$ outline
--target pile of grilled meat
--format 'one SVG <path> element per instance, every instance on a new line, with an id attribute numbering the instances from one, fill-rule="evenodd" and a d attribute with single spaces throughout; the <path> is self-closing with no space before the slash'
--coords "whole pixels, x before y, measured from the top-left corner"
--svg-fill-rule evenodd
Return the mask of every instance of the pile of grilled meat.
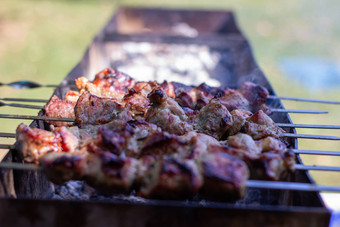
<path id="1" fill-rule="evenodd" d="M 60 184 L 69 180 L 82 180 L 103 193 L 132 193 L 146 198 L 169 199 L 189 199 L 198 194 L 209 199 L 230 200 L 241 198 L 245 191 L 247 179 L 281 180 L 294 170 L 295 160 L 294 153 L 288 149 L 284 141 L 280 136 L 284 131 L 275 125 L 268 115 L 269 109 L 264 105 L 269 92 L 264 88 L 247 81 L 237 90 L 226 88 L 213 88 L 203 84 L 196 87 L 188 86 L 175 82 L 138 82 L 127 75 L 112 69 L 105 69 L 96 75 L 93 82 L 81 76 L 75 81 L 79 91 L 67 91 L 64 101 L 54 95 L 44 107 L 46 117 L 75 118 L 75 123 L 50 121 L 51 131 L 30 127 L 23 124 L 18 125 L 16 148 L 26 162 L 32 162 L 43 167 L 44 172 L 53 183 Z"/>

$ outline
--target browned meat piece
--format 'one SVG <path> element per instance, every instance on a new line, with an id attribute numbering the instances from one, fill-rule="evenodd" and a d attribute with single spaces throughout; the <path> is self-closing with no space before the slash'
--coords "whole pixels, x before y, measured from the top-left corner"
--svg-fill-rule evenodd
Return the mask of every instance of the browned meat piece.
<path id="1" fill-rule="evenodd" d="M 127 105 L 129 106 L 130 112 L 131 114 L 134 119 L 139 118 L 143 118 L 149 108 L 150 103 L 148 97 L 147 97 L 150 92 L 151 92 L 153 88 L 157 86 L 156 82 L 145 83 L 147 82 L 140 82 L 142 83 L 137 83 L 134 88 L 130 89 L 128 94 L 123 98 L 123 102 Z M 136 88 L 137 90 L 134 89 Z"/>
<path id="2" fill-rule="evenodd" d="M 249 136 L 245 134 L 238 134 L 228 138 L 228 145 L 233 148 L 235 148 L 238 150 L 227 148 L 220 148 L 220 150 L 231 155 L 235 155 L 239 157 L 247 163 L 251 171 L 251 178 L 256 179 L 278 180 L 282 179 L 287 176 L 288 173 L 294 171 L 295 159 L 294 153 L 288 150 L 287 149 L 284 143 L 272 137 L 268 137 L 259 141 L 255 141 Z"/>
<path id="3" fill-rule="evenodd" d="M 176 99 L 175 100 L 183 107 L 187 107 L 192 109 L 199 110 L 203 107 L 209 103 L 210 99 L 212 99 L 217 91 L 217 89 L 216 88 L 212 88 L 203 83 L 200 86 L 191 88 L 192 87 L 186 86 L 180 86 L 178 82 L 175 90 L 176 95 Z"/>
<path id="4" fill-rule="evenodd" d="M 133 134 L 134 136 L 134 131 L 132 127 L 128 124 L 124 123 L 121 128 L 113 130 L 107 127 L 101 127 L 98 129 L 98 133 L 99 139 L 97 145 L 102 153 L 102 151 L 107 151 L 117 155 L 121 155 L 123 153 L 128 156 L 133 156 L 138 153 L 138 148 L 137 141 L 134 139 Z"/>
<path id="5" fill-rule="evenodd" d="M 137 172 L 139 168 L 139 161 L 136 159 L 128 157 L 119 157 L 109 152 L 104 152 L 97 154 L 89 154 L 88 161 L 84 173 L 84 177 L 83 177 L 86 181 L 90 185 L 103 192 L 112 193 L 128 193 L 132 190 L 137 176 Z"/>
<path id="6" fill-rule="evenodd" d="M 61 153 L 50 152 L 40 158 L 39 162 L 49 180 L 56 184 L 61 184 L 67 181 L 72 180 L 78 180 L 82 179 L 87 162 L 87 154 L 79 154 L 60 152 Z"/>
<path id="7" fill-rule="evenodd" d="M 204 106 L 199 112 L 196 118 L 195 123 L 195 129 L 199 132 L 201 132 L 209 135 L 212 136 L 217 139 L 220 139 L 231 125 L 232 125 L 232 118 L 229 112 L 225 106 L 221 104 L 221 102 L 217 99 L 211 99 L 208 105 Z"/>
<path id="8" fill-rule="evenodd" d="M 239 149 L 249 153 L 251 153 L 253 154 L 248 156 L 256 156 L 261 153 L 261 149 L 257 146 L 254 140 L 249 135 L 240 133 L 233 136 L 228 137 L 228 145 L 231 147 Z"/>
<path id="9" fill-rule="evenodd" d="M 103 124 L 118 118 L 122 120 L 128 120 L 132 118 L 126 113 L 126 109 L 124 109 L 122 105 L 118 103 L 114 100 L 109 98 L 103 98 L 95 96 L 88 92 L 84 92 L 79 98 L 75 108 L 76 123 L 80 125 L 83 124 Z"/>
<path id="10" fill-rule="evenodd" d="M 140 157 L 148 156 L 152 156 L 156 159 L 160 159 L 164 157 L 164 156 L 185 157 L 189 155 L 190 154 L 189 145 L 186 141 L 182 140 L 177 136 L 168 134 L 169 133 L 163 132 L 159 132 L 151 135 L 147 138 L 144 144 L 144 147 L 142 148 L 140 153 Z"/>
<path id="11" fill-rule="evenodd" d="M 182 107 L 186 107 L 192 109 L 196 108 L 195 107 L 195 105 L 193 97 L 188 92 L 184 91 L 181 91 L 176 94 L 176 96 L 175 101 Z"/>
<path id="12" fill-rule="evenodd" d="M 100 97 L 104 97 L 113 98 L 117 100 L 121 100 L 128 91 L 131 88 L 135 85 L 135 81 L 127 75 L 112 69 L 107 68 L 96 74 L 95 79 L 91 84 L 86 78 L 82 77 L 76 79 L 76 84 L 78 88 L 81 92 L 89 91 L 93 94 Z"/>
<path id="13" fill-rule="evenodd" d="M 145 172 L 143 175 L 139 194 L 144 197 L 150 198 L 165 199 L 180 199 L 189 198 L 197 193 L 201 187 L 202 183 L 202 179 L 198 169 L 194 161 L 192 160 L 180 160 L 170 158 L 172 159 L 167 159 L 159 160 L 155 162 L 151 162 L 147 168 L 144 168 Z"/>
<path id="14" fill-rule="evenodd" d="M 33 162 L 38 163 L 39 158 L 49 152 L 55 153 L 64 151 L 67 152 L 72 152 L 77 148 L 78 144 L 78 138 L 68 131 L 68 129 L 64 127 L 60 128 L 54 132 L 47 131 L 42 129 L 35 128 L 31 128 L 22 123 L 17 127 L 16 134 L 16 148 L 20 154 L 26 162 Z"/>
<path id="15" fill-rule="evenodd" d="M 234 110 L 235 109 L 245 110 L 249 110 L 249 103 L 247 99 L 243 97 L 243 96 L 239 91 L 227 88 L 224 92 L 219 92 L 216 96 L 225 107 L 230 111 Z"/>
<path id="16" fill-rule="evenodd" d="M 175 90 L 173 84 L 170 82 L 164 81 L 163 83 L 158 86 L 161 87 L 166 93 L 168 97 L 174 98 L 176 97 L 175 92 Z"/>
<path id="17" fill-rule="evenodd" d="M 213 153 L 209 153 L 203 156 L 199 162 L 200 169 L 203 176 L 204 182 L 202 189 L 202 193 L 208 197 L 213 199 L 224 200 L 235 200 L 241 198 L 244 194 L 246 186 L 246 181 L 249 176 L 249 172 L 246 164 L 241 160 L 237 158 L 221 152 L 215 152 Z"/>
<path id="18" fill-rule="evenodd" d="M 204 154 L 215 150 L 214 148 L 217 147 L 221 146 L 218 140 L 208 135 L 201 133 L 199 133 L 192 131 L 178 138 L 186 142 L 189 146 L 187 146 L 187 150 L 182 154 L 179 156 L 183 158 L 196 159 L 200 157 Z"/>
<path id="19" fill-rule="evenodd" d="M 236 134 L 241 131 L 247 120 L 252 114 L 251 112 L 244 110 L 240 110 L 236 109 L 230 112 L 230 113 L 232 117 L 232 125 L 227 129 L 225 137 L 226 136 L 231 136 Z"/>
<path id="20" fill-rule="evenodd" d="M 284 133 L 285 131 L 279 127 L 275 126 L 275 124 L 272 119 L 268 116 L 261 110 L 257 112 L 249 118 L 248 117 L 248 122 L 245 123 L 245 132 L 256 140 L 264 138 L 269 136 L 277 138 L 280 138 L 280 134 Z"/>
<path id="21" fill-rule="evenodd" d="M 262 152 L 273 151 L 282 152 L 280 151 L 285 151 L 287 148 L 285 144 L 281 141 L 272 137 L 267 137 L 258 141 L 255 142 L 257 142 L 257 146 L 261 149 Z"/>
<path id="22" fill-rule="evenodd" d="M 186 122 L 188 118 L 183 110 L 173 98 L 169 98 L 161 88 L 156 88 L 147 96 L 152 104 L 152 105 L 146 114 L 145 120 L 151 123 L 155 124 L 163 130 L 172 134 L 182 135 L 188 132 L 193 130 L 193 126 Z"/>
<path id="23" fill-rule="evenodd" d="M 250 170 L 252 180 L 253 179 L 276 180 L 285 179 L 289 173 L 294 171 L 295 161 L 295 156 L 293 152 L 289 150 L 287 150 L 279 153 L 275 151 L 268 151 L 261 154 L 258 158 L 251 160 L 247 160 L 248 165 Z"/>
<path id="24" fill-rule="evenodd" d="M 68 101 L 64 100 L 60 100 L 56 95 L 53 95 L 51 99 L 49 101 L 44 107 L 45 115 L 49 117 L 58 118 L 75 118 L 74 107 L 75 107 L 75 103 Z M 56 126 L 70 126 L 74 123 L 59 121 L 49 121 L 51 122 L 47 122 Z"/>
<path id="25" fill-rule="evenodd" d="M 261 109 L 261 108 L 265 103 L 269 95 L 269 93 L 267 89 L 262 86 L 254 84 L 254 83 L 247 81 L 249 82 L 244 82 L 241 86 L 239 90 L 240 92 L 248 101 L 250 103 L 252 112 L 255 112 Z"/>
<path id="26" fill-rule="evenodd" d="M 133 158 L 129 158 L 119 157 L 109 152 L 102 152 L 97 154 L 90 153 L 84 154 L 77 154 L 71 155 L 64 153 L 53 153 L 43 156 L 40 161 L 41 165 L 44 169 L 48 177 L 55 183 L 60 184 L 68 180 L 77 180 L 84 179 L 88 183 L 97 189 L 103 192 L 118 193 L 129 193 L 132 189 L 136 179 L 139 161 Z"/>
<path id="27" fill-rule="evenodd" d="M 160 133 L 161 131 L 161 129 L 155 125 L 151 123 L 143 121 L 137 120 L 132 120 L 128 122 L 127 123 L 133 128 L 134 132 L 134 138 L 137 142 L 139 152 L 142 148 L 143 148 L 147 138 L 151 135 L 155 133 Z"/>

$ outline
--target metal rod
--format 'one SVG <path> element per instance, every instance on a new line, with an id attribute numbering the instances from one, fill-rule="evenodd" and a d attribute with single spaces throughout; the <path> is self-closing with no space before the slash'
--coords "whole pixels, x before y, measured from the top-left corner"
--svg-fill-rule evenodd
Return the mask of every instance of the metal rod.
<path id="1" fill-rule="evenodd" d="M 314 150 L 306 150 L 292 149 L 293 152 L 297 154 L 302 154 L 319 155 L 327 155 L 336 156 L 340 156 L 340 152 L 338 151 L 330 151 Z"/>
<path id="2" fill-rule="evenodd" d="M 0 107 L 3 106 L 17 107 L 22 108 L 37 109 L 43 109 L 43 106 L 39 106 L 31 105 L 23 104 L 11 103 L 7 103 L 0 101 Z"/>
<path id="3" fill-rule="evenodd" d="M 291 109 L 269 109 L 270 112 L 275 113 L 275 112 L 278 113 L 293 113 L 310 114 L 327 114 L 328 112 L 328 111 L 312 110 L 307 110 Z"/>
<path id="4" fill-rule="evenodd" d="M 14 115 L 4 114 L 0 114 L 0 118 L 18 119 L 35 120 L 53 121 L 59 121 L 70 122 L 74 122 L 75 120 L 76 119 L 70 118 L 55 118 L 43 116 L 37 116 L 19 115 Z"/>
<path id="5" fill-rule="evenodd" d="M 312 114 L 327 114 L 328 112 L 328 111 L 310 110 L 289 109 L 288 109 L 274 109 L 276 108 L 270 109 L 271 114 L 272 113 L 295 113 Z M 0 106 L 8 106 L 25 108 L 38 109 L 42 109 L 45 107 L 41 106 L 29 105 L 23 104 L 9 103 L 5 103 L 1 101 L 0 102 Z M 49 101 L 47 100 L 37 100 L 45 103 Z M 11 100 L 14 101 L 19 101 L 19 99 L 14 99 Z M 26 100 L 24 101 L 28 102 L 28 100 Z M 20 99 L 20 100 L 24 100 L 23 99 Z M 29 100 L 33 101 L 32 99 Z M 1 98 L 0 100 L 2 100 Z"/>
<path id="6" fill-rule="evenodd" d="M 279 136 L 286 137 L 296 138 L 309 139 L 313 139 L 330 140 L 340 140 L 340 137 L 334 136 L 315 135 L 300 134 L 286 133 L 282 133 L 284 134 L 279 134 Z"/>
<path id="7" fill-rule="evenodd" d="M 1 133 L 0 131 L 0 137 L 15 138 L 16 136 L 16 134 L 14 133 Z"/>
<path id="8" fill-rule="evenodd" d="M 15 149 L 15 145 L 5 144 L 0 144 L 0 149 Z"/>
<path id="9" fill-rule="evenodd" d="M 340 187 L 338 186 L 317 185 L 308 183 L 290 182 L 273 182 L 269 181 L 251 180 L 247 180 L 246 185 L 247 187 L 254 188 L 270 189 L 279 190 L 284 190 L 305 191 L 314 191 L 318 192 L 319 191 L 340 192 Z"/>
<path id="10" fill-rule="evenodd" d="M 34 164 L 24 163 L 7 162 L 1 162 L 0 164 L 0 168 L 16 169 L 19 170 L 29 170 L 38 171 L 43 169 L 39 166 Z"/>
<path id="11" fill-rule="evenodd" d="M 317 99 L 302 98 L 292 97 L 275 96 L 269 96 L 266 98 L 270 99 L 274 99 L 289 100 L 295 101 L 308 102 L 322 103 L 329 104 L 340 104 L 340 101 L 323 100 Z"/>
<path id="12" fill-rule="evenodd" d="M 33 99 L 17 98 L 0 98 L 0 100 L 5 101 L 23 102 L 39 102 L 46 103 L 50 100 L 46 99 Z"/>
<path id="13" fill-rule="evenodd" d="M 0 86 L 9 86 L 13 88 L 22 89 L 28 89 L 44 87 L 74 87 L 73 81 L 71 82 L 64 82 L 63 84 L 59 85 L 52 85 L 46 84 L 48 85 L 43 85 L 39 83 L 31 81 L 30 81 L 20 80 L 22 81 L 18 81 L 10 83 L 1 83 L 0 81 Z"/>
<path id="14" fill-rule="evenodd" d="M 269 181 L 251 180 L 247 180 L 246 185 L 247 187 L 254 188 L 272 189 L 277 190 L 286 190 L 309 191 L 323 191 L 340 192 L 340 187 L 334 186 L 318 185 L 306 183 L 292 182 L 273 182 Z M 0 164 L 0 168 L 14 169 L 19 170 L 24 170 L 39 171 L 43 169 L 39 166 L 34 164 L 23 163 L 5 162 L 1 162 Z"/>
<path id="15" fill-rule="evenodd" d="M 280 123 L 275 123 L 275 125 L 281 127 L 298 128 L 307 128 L 324 129 L 340 129 L 340 125 L 321 125 L 305 124 L 296 124 Z"/>
<path id="16" fill-rule="evenodd" d="M 324 166 L 308 165 L 296 164 L 295 167 L 295 169 L 300 170 L 311 170 L 328 171 L 340 171 L 340 167 L 336 166 Z"/>

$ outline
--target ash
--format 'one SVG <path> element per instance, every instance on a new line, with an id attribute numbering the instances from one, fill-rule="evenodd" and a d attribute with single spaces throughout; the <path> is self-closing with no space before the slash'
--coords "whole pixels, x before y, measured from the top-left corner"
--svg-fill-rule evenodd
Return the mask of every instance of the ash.
<path id="1" fill-rule="evenodd" d="M 55 185 L 55 190 L 52 199 L 71 201 L 107 201 L 124 202 L 136 204 L 147 204 L 153 200 L 146 199 L 136 196 L 133 191 L 130 195 L 117 194 L 119 195 L 103 195 L 99 193 L 94 189 L 82 181 L 69 181 L 61 185 Z M 258 206 L 265 205 L 275 205 L 279 204 L 278 194 L 272 194 L 268 191 L 255 189 L 247 189 L 245 196 L 241 199 L 237 201 L 233 202 L 222 202 L 206 200 L 197 195 L 193 198 L 186 200 L 176 201 L 188 205 L 196 205 L 204 207 L 208 207 L 212 205 L 220 205 L 231 204 L 237 207 L 242 207 L 246 205 Z M 169 203 L 169 200 L 166 201 Z"/>
<path id="2" fill-rule="evenodd" d="M 225 75 L 231 70 L 227 63 L 230 56 L 226 51 L 216 50 L 205 45 L 189 44 L 177 44 L 155 43 L 139 42 L 141 43 L 131 42 L 121 42 L 119 43 L 113 43 L 109 45 L 110 61 L 111 67 L 123 72 L 140 81 L 154 81 L 163 82 L 164 80 L 181 82 L 187 85 L 198 85 L 204 82 L 211 86 L 217 87 L 221 86 L 221 74 Z"/>
<path id="3" fill-rule="evenodd" d="M 145 203 L 145 199 L 136 196 L 132 193 L 131 195 L 113 195 L 109 196 L 103 195 L 99 193 L 94 189 L 82 181 L 69 181 L 61 185 L 55 185 L 55 190 L 52 199 L 65 200 L 71 200 L 94 201 L 108 201 L 112 200 L 119 201 L 123 201 L 137 203 Z"/>

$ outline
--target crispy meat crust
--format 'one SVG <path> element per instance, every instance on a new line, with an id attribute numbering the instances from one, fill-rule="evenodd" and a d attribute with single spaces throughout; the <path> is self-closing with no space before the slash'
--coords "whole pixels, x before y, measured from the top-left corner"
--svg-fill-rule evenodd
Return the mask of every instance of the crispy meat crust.
<path id="1" fill-rule="evenodd" d="M 48 117 L 59 118 L 75 118 L 74 107 L 75 107 L 75 103 L 70 101 L 62 100 L 60 100 L 57 96 L 53 95 L 51 99 L 49 101 L 44 107 L 44 111 L 46 116 Z M 62 126 L 71 126 L 73 123 L 58 121 L 50 121 L 49 123 L 59 127 Z"/>
<path id="2" fill-rule="evenodd" d="M 120 104 L 114 100 L 110 98 L 104 98 L 95 96 L 88 92 L 84 92 L 79 98 L 77 103 L 75 107 L 75 116 L 77 124 L 81 125 L 82 124 L 103 124 L 111 121 L 114 119 L 120 118 L 122 115 L 124 107 Z M 130 120 L 126 119 L 122 118 L 125 120 Z M 128 116 L 125 117 L 129 118 Z"/>

